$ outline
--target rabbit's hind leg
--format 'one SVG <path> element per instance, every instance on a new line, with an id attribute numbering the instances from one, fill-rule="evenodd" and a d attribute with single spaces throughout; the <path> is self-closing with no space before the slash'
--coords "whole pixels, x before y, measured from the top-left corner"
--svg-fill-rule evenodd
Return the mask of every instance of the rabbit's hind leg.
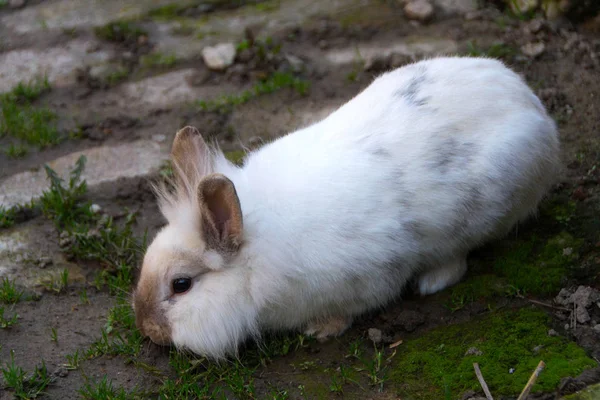
<path id="1" fill-rule="evenodd" d="M 458 257 L 436 268 L 430 269 L 422 273 L 418 278 L 417 288 L 420 295 L 427 295 L 435 293 L 455 284 L 461 280 L 467 270 L 467 262 L 466 257 Z"/>

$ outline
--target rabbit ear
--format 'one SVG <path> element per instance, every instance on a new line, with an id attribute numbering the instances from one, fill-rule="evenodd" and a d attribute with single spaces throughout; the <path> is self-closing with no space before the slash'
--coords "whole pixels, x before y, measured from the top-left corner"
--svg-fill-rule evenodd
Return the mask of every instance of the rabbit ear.
<path id="1" fill-rule="evenodd" d="M 171 150 L 171 157 L 175 174 L 179 185 L 188 189 L 194 190 L 194 184 L 199 181 L 202 177 L 211 173 L 213 169 L 213 155 L 209 147 L 205 142 L 200 133 L 195 127 L 187 126 L 177 132 Z"/>
<path id="2" fill-rule="evenodd" d="M 198 189 L 198 196 L 202 218 L 203 231 L 207 245 L 212 248 L 222 253 L 235 253 L 239 248 L 242 242 L 243 230 L 243 220 L 240 202 L 233 182 L 221 174 L 211 174 L 202 180 Z"/>

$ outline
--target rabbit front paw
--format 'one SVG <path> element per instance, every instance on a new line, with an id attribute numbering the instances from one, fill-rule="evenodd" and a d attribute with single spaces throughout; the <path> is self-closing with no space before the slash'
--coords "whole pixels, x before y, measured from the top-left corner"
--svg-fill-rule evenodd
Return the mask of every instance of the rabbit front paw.
<path id="1" fill-rule="evenodd" d="M 467 264 L 466 257 L 459 257 L 435 269 L 428 270 L 418 277 L 418 293 L 423 296 L 435 293 L 455 284 L 459 282 L 467 270 Z"/>
<path id="2" fill-rule="evenodd" d="M 305 334 L 309 336 L 315 336 L 319 342 L 325 342 L 330 337 L 340 336 L 342 334 L 352 325 L 352 318 L 348 317 L 332 317 L 325 320 L 322 319 L 310 322 L 305 330 Z"/>

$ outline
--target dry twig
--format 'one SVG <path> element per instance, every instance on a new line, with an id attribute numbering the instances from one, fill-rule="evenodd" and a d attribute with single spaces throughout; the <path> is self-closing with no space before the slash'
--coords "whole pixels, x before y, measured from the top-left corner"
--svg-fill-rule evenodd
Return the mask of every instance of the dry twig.
<path id="1" fill-rule="evenodd" d="M 527 383 L 525 387 L 519 396 L 517 400 L 525 400 L 529 394 L 529 393 L 531 389 L 535 383 L 539 375 L 544 368 L 546 364 L 542 361 L 540 361 L 538 365 L 532 374 Z"/>
<path id="2" fill-rule="evenodd" d="M 478 363 L 473 364 L 475 372 L 480 384 L 481 385 L 486 396 L 487 400 L 493 400 L 493 398 L 485 381 L 479 367 Z"/>

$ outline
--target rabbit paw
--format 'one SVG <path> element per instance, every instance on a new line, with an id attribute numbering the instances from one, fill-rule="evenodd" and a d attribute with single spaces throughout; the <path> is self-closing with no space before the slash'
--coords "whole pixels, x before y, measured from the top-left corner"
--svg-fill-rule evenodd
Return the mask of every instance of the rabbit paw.
<path id="1" fill-rule="evenodd" d="M 317 320 L 309 323 L 305 330 L 305 334 L 311 336 L 315 336 L 319 342 L 325 342 L 329 337 L 333 337 L 341 335 L 349 328 L 352 323 L 352 318 L 346 317 L 332 317 L 326 320 Z"/>
<path id="2" fill-rule="evenodd" d="M 460 281 L 467 269 L 467 264 L 466 257 L 462 257 L 454 260 L 435 269 L 429 270 L 422 274 L 418 279 L 418 291 L 420 295 L 427 295 L 435 293 L 455 284 Z"/>

